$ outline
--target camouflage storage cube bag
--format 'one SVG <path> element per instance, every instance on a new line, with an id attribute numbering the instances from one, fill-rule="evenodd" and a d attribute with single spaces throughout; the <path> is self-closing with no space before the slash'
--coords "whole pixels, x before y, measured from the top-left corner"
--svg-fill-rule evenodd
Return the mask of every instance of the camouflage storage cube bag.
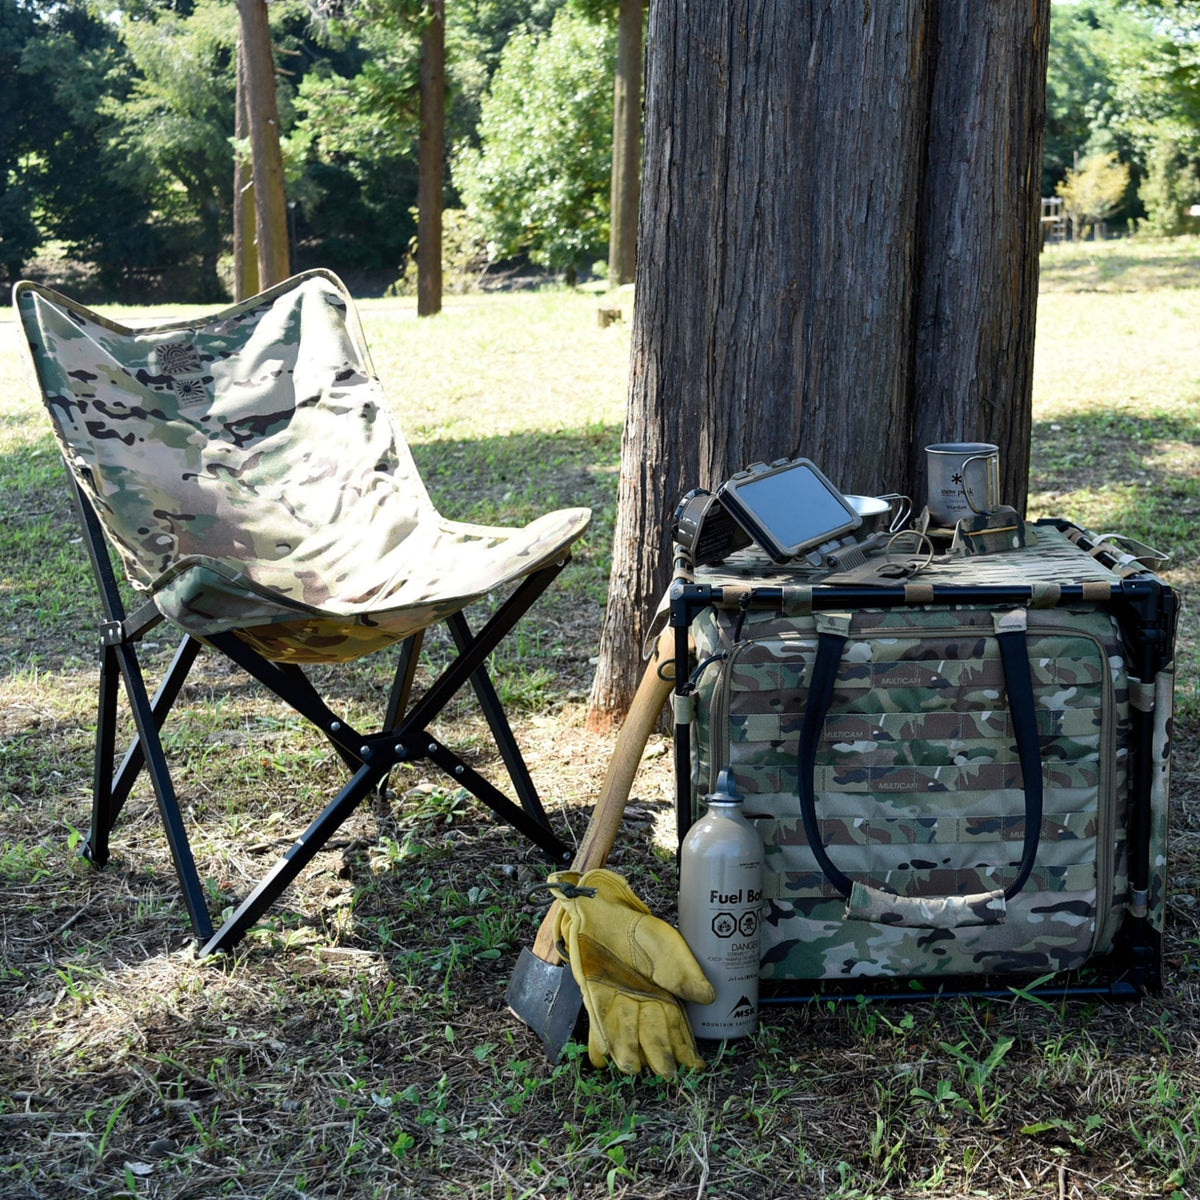
<path id="1" fill-rule="evenodd" d="M 900 593 L 881 594 L 882 604 L 855 606 L 862 590 L 808 586 L 801 575 L 759 576 L 725 563 L 693 586 L 691 698 L 686 701 L 693 814 L 723 766 L 731 766 L 767 850 L 761 975 L 765 981 L 927 978 L 944 981 L 1069 971 L 1099 959 L 1118 960 L 1116 974 L 1135 989 L 1156 984 L 1158 936 L 1162 927 L 1172 604 L 1164 588 L 1141 568 L 1122 574 L 1076 546 L 1061 528 L 1039 526 L 1037 546 L 985 559 L 945 560 Z M 1137 622 L 1124 596 L 1147 590 L 1165 631 L 1152 655 L 1139 653 Z"/>

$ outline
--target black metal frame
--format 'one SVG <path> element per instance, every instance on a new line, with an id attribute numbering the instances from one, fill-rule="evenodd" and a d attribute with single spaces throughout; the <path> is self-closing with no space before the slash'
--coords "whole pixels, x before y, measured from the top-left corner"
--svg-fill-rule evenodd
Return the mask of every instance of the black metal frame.
<path id="1" fill-rule="evenodd" d="M 1087 975 L 1033 990 L 1039 996 L 1091 997 L 1102 995 L 1121 1000 L 1162 989 L 1161 937 L 1151 926 L 1143 908 L 1127 915 L 1112 954 L 1091 964 Z M 1179 602 L 1170 588 L 1148 570 L 1113 583 L 1111 604 L 1129 646 L 1133 675 L 1151 682 L 1172 658 Z M 677 580 L 671 590 L 670 625 L 675 631 L 676 722 L 674 729 L 674 764 L 678 837 L 681 843 L 692 822 L 691 733 L 682 698 L 691 675 L 688 629 L 703 608 L 724 603 L 723 588 Z M 1153 714 L 1131 705 L 1131 801 L 1127 845 L 1131 896 L 1147 895 L 1150 884 L 1150 798 L 1153 769 Z M 823 979 L 764 988 L 763 1003 L 793 1003 L 824 997 L 875 995 L 879 998 L 914 998 L 923 987 L 928 995 L 1011 995 L 1015 981 L 953 981 L 886 979 L 874 986 L 864 979 L 848 983 Z M 812 589 L 813 610 L 897 607 L 912 603 L 904 586 L 818 585 Z M 1030 585 L 934 585 L 922 605 L 1028 605 L 1034 597 Z M 780 609 L 785 592 L 780 586 L 738 587 L 738 603 L 753 608 Z M 1097 550 L 1096 545 L 1071 523 L 1059 518 L 1035 522 L 1074 533 L 1083 551 Z M 1061 585 L 1061 602 L 1085 600 L 1083 585 Z"/>
<path id="2" fill-rule="evenodd" d="M 72 476 L 71 485 L 102 607 L 97 731 L 95 746 L 92 823 L 80 853 L 99 869 L 108 862 L 110 834 L 142 768 L 147 770 L 201 956 L 231 949 L 323 847 L 364 798 L 384 784 L 391 770 L 399 764 L 427 758 L 540 848 L 551 863 L 565 864 L 573 852 L 551 827 L 487 670 L 486 659 L 565 566 L 570 556 L 533 572 L 520 582 L 481 629 L 473 633 L 461 611 L 446 620 L 458 654 L 414 703 L 412 689 L 424 631 L 403 641 L 382 727 L 376 733 L 362 734 L 330 709 L 300 666 L 269 661 L 233 632 L 207 637 L 203 643 L 186 634 L 152 699 L 137 655 L 137 643 L 164 619 L 152 602 L 127 615 L 102 525 L 89 499 Z M 214 929 L 159 734 L 203 645 L 218 650 L 321 730 L 351 772 L 350 780 L 218 930 Z M 429 725 L 469 680 L 473 688 L 519 801 L 513 801 L 429 732 Z M 117 706 L 122 681 L 137 733 L 117 768 L 115 759 Z"/>

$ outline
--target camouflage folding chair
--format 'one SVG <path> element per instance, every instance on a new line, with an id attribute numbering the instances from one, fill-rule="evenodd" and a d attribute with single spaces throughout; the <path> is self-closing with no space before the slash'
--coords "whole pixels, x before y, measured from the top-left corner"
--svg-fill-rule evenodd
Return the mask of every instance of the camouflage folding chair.
<path id="1" fill-rule="evenodd" d="M 228 949 L 254 924 L 353 811 L 401 763 L 428 758 L 559 863 L 571 854 L 551 828 L 485 667 L 485 660 L 560 571 L 591 516 L 586 508 L 555 511 L 518 530 L 449 522 L 434 509 L 405 442 L 391 424 L 349 296 L 335 276 L 315 270 L 208 318 L 128 329 L 36 284 L 19 283 L 13 294 L 80 514 L 103 611 L 92 821 L 82 854 L 100 868 L 109 858 L 109 835 L 142 767 L 148 770 L 201 954 Z M 214 934 L 159 733 L 201 648 L 219 650 L 318 727 L 352 773 L 349 782 Z M 301 664 L 345 662 L 396 644 L 399 661 L 379 732 L 362 734 L 327 705 Z M 430 732 L 430 724 L 468 680 L 476 693 L 520 803 L 515 803 Z M 147 690 L 138 656 L 138 642 L 165 618 L 185 635 L 153 698 Z M 448 625 L 458 654 L 416 698 L 414 680 L 423 632 L 439 621 Z M 118 768 L 114 765 L 119 678 L 123 679 L 137 734 Z M 468 627 L 463 608 L 499 588 L 508 596 L 476 633 Z M 140 602 L 126 611 L 113 553 Z"/>

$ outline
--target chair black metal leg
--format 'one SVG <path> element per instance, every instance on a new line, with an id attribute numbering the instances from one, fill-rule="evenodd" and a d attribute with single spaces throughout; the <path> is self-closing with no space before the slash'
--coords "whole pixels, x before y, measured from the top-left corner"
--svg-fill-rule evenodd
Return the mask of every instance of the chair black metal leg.
<path id="1" fill-rule="evenodd" d="M 232 634 L 215 635 L 207 640 L 324 731 L 355 772 L 351 780 L 201 949 L 202 955 L 229 950 L 278 898 L 368 794 L 379 786 L 398 763 L 427 757 L 542 849 L 555 864 L 569 861 L 571 850 L 550 828 L 543 811 L 535 814 L 514 803 L 426 731 L 427 727 L 469 680 L 483 704 L 494 710 L 487 716 L 506 762 L 520 754 L 484 668 L 487 657 L 563 567 L 559 564 L 535 572 L 518 586 L 476 636 L 462 622 L 454 633 L 460 652 L 406 714 L 420 640 L 412 637 L 403 648 L 382 732 L 364 740 L 330 710 L 301 669 L 270 662 Z M 529 794 L 536 798 L 531 778 L 526 785 L 513 779 L 524 804 Z"/>
<path id="2" fill-rule="evenodd" d="M 330 709 L 303 671 L 293 664 L 280 664 L 265 659 L 246 643 L 230 632 L 208 637 L 209 642 L 319 729 L 324 732 L 351 770 L 357 770 L 363 760 L 361 749 L 365 744 L 364 739 Z"/>
<path id="3" fill-rule="evenodd" d="M 105 645 L 102 649 L 100 676 L 100 699 L 96 741 L 92 825 L 81 854 L 98 867 L 103 867 L 109 858 L 109 836 L 140 772 L 145 764 L 145 757 L 140 737 L 135 737 L 114 776 L 115 725 L 119 667 L 114 645 Z M 202 644 L 186 636 L 177 649 L 174 658 L 151 703 L 151 710 L 156 729 L 161 729 L 201 648 Z"/>
<path id="4" fill-rule="evenodd" d="M 424 634 L 423 629 L 406 639 L 402 645 L 391 690 L 383 728 L 389 731 L 397 728 L 408 707 L 411 695 L 420 650 L 423 644 Z"/>
<path id="5" fill-rule="evenodd" d="M 399 654 L 384 720 L 383 730 L 394 731 L 400 727 L 405 713 L 409 705 L 421 648 L 424 640 L 424 629 L 404 640 Z M 380 778 L 379 786 L 380 800 L 385 800 L 389 775 Z"/>
<path id="6" fill-rule="evenodd" d="M 202 647 L 201 643 L 186 636 L 178 647 L 171 664 L 151 702 L 151 709 L 156 728 L 161 730 Z M 140 737 L 130 744 L 112 785 L 114 822 L 130 793 L 138 775 L 145 764 L 145 756 Z"/>
<path id="7" fill-rule="evenodd" d="M 155 714 L 146 690 L 139 663 L 133 646 L 120 644 L 115 650 L 124 680 L 146 766 L 150 775 L 158 807 L 195 936 L 201 942 L 211 936 L 212 925 L 203 890 L 192 855 L 177 798 L 164 755 Z"/>
<path id="8" fill-rule="evenodd" d="M 369 792 L 377 786 L 380 777 L 390 769 L 390 763 L 383 765 L 364 764 L 338 795 L 244 900 L 216 934 L 211 936 L 198 952 L 201 957 L 231 949 L 258 920 L 321 849 Z"/>
<path id="9" fill-rule="evenodd" d="M 80 855 L 101 869 L 109 859 L 109 836 L 118 815 L 113 803 L 113 772 L 115 749 L 116 708 L 120 681 L 120 675 L 114 646 L 103 645 L 101 649 L 98 690 L 98 709 L 93 772 L 93 796 L 91 826 L 81 849 Z"/>
<path id="10" fill-rule="evenodd" d="M 556 864 L 569 863 L 573 852 L 553 831 L 545 821 L 538 820 L 510 800 L 492 784 L 436 739 L 430 738 L 425 750 L 425 755 L 439 766 L 495 813 L 533 842 Z"/>
<path id="11" fill-rule="evenodd" d="M 443 672 L 407 715 L 405 724 L 418 728 L 426 727 L 458 691 L 484 664 L 489 655 L 561 570 L 565 563 L 552 565 L 528 576 L 500 607 L 469 644 Z"/>
<path id="12" fill-rule="evenodd" d="M 471 683 L 522 806 L 540 825 L 549 828 L 548 818 L 490 676 L 485 667 L 481 666 L 471 677 Z M 464 615 L 460 611 L 447 620 L 460 654 L 474 639 Z"/>

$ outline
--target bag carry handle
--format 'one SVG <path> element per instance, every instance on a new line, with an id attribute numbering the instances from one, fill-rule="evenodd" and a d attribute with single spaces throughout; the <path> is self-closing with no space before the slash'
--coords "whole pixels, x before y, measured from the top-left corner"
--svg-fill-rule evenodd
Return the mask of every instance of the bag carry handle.
<path id="1" fill-rule="evenodd" d="M 849 619 L 833 617 L 818 630 L 818 644 L 799 741 L 799 794 L 802 822 L 808 842 L 822 872 L 848 902 L 844 919 L 865 920 L 910 927 L 947 928 L 1003 923 L 1006 915 L 1006 902 L 1020 892 L 1031 875 L 1038 849 L 1043 811 L 1043 785 L 1034 696 L 1026 640 L 1026 615 L 1024 610 L 994 614 L 995 628 L 1024 785 L 1025 825 L 1022 855 L 1015 880 L 1004 890 L 962 896 L 902 897 L 852 880 L 828 857 L 817 822 L 814 774 L 821 732 L 832 701 L 839 665 L 849 632 Z"/>

